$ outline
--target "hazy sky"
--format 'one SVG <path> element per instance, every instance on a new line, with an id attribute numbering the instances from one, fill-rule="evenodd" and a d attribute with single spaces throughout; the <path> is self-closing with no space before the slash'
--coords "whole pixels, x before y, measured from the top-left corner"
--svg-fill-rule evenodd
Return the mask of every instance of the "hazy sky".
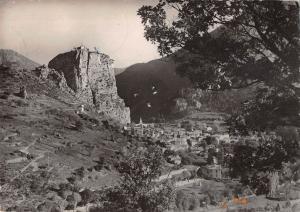
<path id="1" fill-rule="evenodd" d="M 138 62 L 146 62 L 159 57 L 156 46 L 147 41 L 143 36 L 144 31 L 139 16 L 136 15 L 138 8 L 144 4 L 153 4 L 154 0 L 0 0 L 0 48 L 7 48 L 12 49 L 42 64 L 46 64 L 55 56 L 60 53 L 68 51 L 74 47 L 82 44 L 90 48 L 97 47 L 103 52 L 111 56 L 115 61 L 115 67 L 125 67 Z"/>

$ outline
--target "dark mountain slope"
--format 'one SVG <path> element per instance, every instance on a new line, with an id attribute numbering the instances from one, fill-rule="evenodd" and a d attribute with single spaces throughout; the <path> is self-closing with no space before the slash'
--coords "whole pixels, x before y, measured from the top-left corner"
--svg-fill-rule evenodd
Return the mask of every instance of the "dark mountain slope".
<path id="1" fill-rule="evenodd" d="M 190 80 L 186 78 L 182 78 L 176 71 L 177 64 L 175 64 L 174 59 L 171 55 L 170 57 L 151 61 L 147 63 L 136 64 L 129 67 L 124 71 L 116 76 L 118 90 L 119 96 L 125 100 L 126 105 L 130 107 L 131 111 L 131 117 L 133 121 L 138 121 L 141 116 L 145 120 L 151 120 L 152 117 L 174 118 L 174 108 L 178 108 L 176 104 L 181 104 L 181 108 L 189 101 L 187 96 L 182 95 L 182 89 L 187 88 L 191 88 L 192 84 Z M 248 97 L 252 96 L 255 89 L 252 88 L 241 89 L 241 92 L 238 90 L 229 90 L 222 92 L 202 92 L 201 97 L 202 98 L 194 99 L 202 104 L 201 110 L 219 112 L 231 112 L 237 108 L 241 102 L 248 99 Z M 211 32 L 212 37 L 217 37 L 227 30 L 223 25 Z M 185 58 L 189 58 L 189 53 L 181 50 L 176 53 L 176 55 Z M 180 102 L 175 99 L 180 97 Z M 189 96 L 194 96 L 193 94 L 189 94 Z M 154 94 L 155 90 L 158 92 Z"/>
<path id="2" fill-rule="evenodd" d="M 129 67 L 123 72 L 116 76 L 118 91 L 120 97 L 124 99 L 126 104 L 131 108 L 131 117 L 133 121 L 139 121 L 140 117 L 147 121 L 153 121 L 152 117 L 171 119 L 181 117 L 188 112 L 196 112 L 193 108 L 199 101 L 201 106 L 196 109 L 199 111 L 206 111 L 232 113 L 239 109 L 240 103 L 251 98 L 256 91 L 256 86 L 252 86 L 248 88 L 228 90 L 216 92 L 203 91 L 196 89 L 189 89 L 193 86 L 189 79 L 183 78 L 177 74 L 175 63 L 170 60 L 163 59 L 159 60 L 155 60 L 145 63 L 136 64 Z M 178 107 L 183 110 L 178 111 Z"/>
<path id="3" fill-rule="evenodd" d="M 0 65 L 2 65 L 14 68 L 15 69 L 23 69 L 32 70 L 39 66 L 39 64 L 18 53 L 12 50 L 8 49 L 0 49 Z"/>
<path id="4" fill-rule="evenodd" d="M 155 116 L 164 115 L 168 113 L 170 101 L 178 96 L 178 92 L 183 88 L 191 86 L 190 82 L 187 78 L 183 78 L 176 74 L 174 62 L 164 59 L 159 60 L 155 60 L 145 63 L 136 64 L 129 67 L 122 73 L 116 76 L 118 91 L 120 97 L 124 99 L 126 104 L 130 107 L 133 121 L 137 121 L 141 117 L 144 119 L 148 119 Z"/>

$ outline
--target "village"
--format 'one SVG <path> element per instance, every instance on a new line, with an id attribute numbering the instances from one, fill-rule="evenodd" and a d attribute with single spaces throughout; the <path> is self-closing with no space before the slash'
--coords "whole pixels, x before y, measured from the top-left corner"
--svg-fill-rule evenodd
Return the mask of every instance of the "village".
<path id="1" fill-rule="evenodd" d="M 166 156 L 166 160 L 171 164 L 179 166 L 182 165 L 196 165 L 195 167 L 200 175 L 207 179 L 221 180 L 222 179 L 228 178 L 228 160 L 225 158 L 229 158 L 233 156 L 233 147 L 240 141 L 239 137 L 232 137 L 226 132 L 220 132 L 212 126 L 207 126 L 203 124 L 199 126 L 192 126 L 185 121 L 181 123 L 143 123 L 142 119 L 138 122 L 140 123 L 128 125 L 124 127 L 124 132 L 126 135 L 138 138 L 144 141 L 155 143 L 162 147 Z M 256 142 L 257 137 L 255 135 L 242 138 L 248 142 Z M 197 161 L 188 161 L 184 154 L 197 156 Z"/>
<path id="2" fill-rule="evenodd" d="M 238 1 L 158 0 L 154 1 L 94 0 L 0 0 L 0 201 L 0 212 L 4 211 L 153 212 L 300 212 L 300 24 L 299 1 Z"/>
<path id="3" fill-rule="evenodd" d="M 139 123 L 128 125 L 123 128 L 123 133 L 130 137 L 134 137 L 149 144 L 157 144 L 163 149 L 165 158 L 168 163 L 163 174 L 155 181 L 160 182 L 167 179 L 174 179 L 177 190 L 194 195 L 193 191 L 201 191 L 209 185 L 214 193 L 214 197 L 209 200 L 202 194 L 203 201 L 200 206 L 205 208 L 213 210 L 214 207 L 218 209 L 230 208 L 235 209 L 258 204 L 257 207 L 264 211 L 272 210 L 273 211 L 285 211 L 291 204 L 289 197 L 290 190 L 287 190 L 287 185 L 279 181 L 279 172 L 274 173 L 270 178 L 269 188 L 270 192 L 267 196 L 256 196 L 254 191 L 247 187 L 241 188 L 239 192 L 233 191 L 237 189 L 228 187 L 242 187 L 239 178 L 234 179 L 230 177 L 230 169 L 229 164 L 234 152 L 234 145 L 248 145 L 257 146 L 259 135 L 255 134 L 247 136 L 230 136 L 227 131 L 223 130 L 210 124 L 202 124 L 194 125 L 185 120 L 180 122 L 174 123 L 170 122 L 166 123 L 144 123 L 141 118 Z M 276 202 L 269 201 L 270 195 L 276 200 L 284 200 L 281 205 Z M 299 181 L 293 184 L 298 185 Z M 222 194 L 227 192 L 227 195 Z"/>

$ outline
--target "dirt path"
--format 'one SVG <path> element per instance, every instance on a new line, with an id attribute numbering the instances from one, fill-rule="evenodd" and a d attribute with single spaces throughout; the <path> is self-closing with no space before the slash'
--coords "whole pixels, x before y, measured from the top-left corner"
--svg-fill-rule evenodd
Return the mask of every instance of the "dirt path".
<path id="1" fill-rule="evenodd" d="M 35 171 L 38 167 L 38 163 L 37 162 L 38 160 L 43 158 L 45 155 L 45 153 L 48 151 L 44 151 L 44 152 L 39 153 L 37 157 L 28 164 L 22 169 L 21 168 L 20 174 L 24 172 L 25 170 L 31 166 L 34 168 Z"/>
<path id="2" fill-rule="evenodd" d="M 7 164 L 14 163 L 20 163 L 25 161 L 28 160 L 26 157 L 19 157 L 17 158 L 11 159 L 6 161 Z"/>
<path id="3" fill-rule="evenodd" d="M 36 141 L 40 138 L 37 138 L 32 141 L 34 142 L 32 142 L 27 146 L 19 150 L 21 152 L 26 154 L 30 154 L 29 153 L 28 149 L 32 146 L 35 145 Z M 33 138 L 34 136 L 38 136 L 36 135 L 38 134 L 32 133 Z"/>
<path id="4" fill-rule="evenodd" d="M 18 177 L 25 171 L 30 167 L 33 167 L 33 171 L 37 171 L 38 169 L 38 165 L 37 161 L 45 157 L 45 153 L 49 152 L 47 151 L 43 151 L 39 152 L 37 157 L 36 157 L 32 160 L 24 167 L 20 170 L 19 174 L 10 180 L 12 181 Z M 29 145 L 19 150 L 21 152 L 27 155 L 29 155 L 30 154 L 29 149 L 31 147 L 36 143 L 39 138 L 35 138 Z M 9 161 L 11 162 L 15 162 L 22 159 L 18 158 L 17 158 L 13 161 Z M 32 132 L 32 136 L 37 136 L 37 134 L 33 133 Z"/>

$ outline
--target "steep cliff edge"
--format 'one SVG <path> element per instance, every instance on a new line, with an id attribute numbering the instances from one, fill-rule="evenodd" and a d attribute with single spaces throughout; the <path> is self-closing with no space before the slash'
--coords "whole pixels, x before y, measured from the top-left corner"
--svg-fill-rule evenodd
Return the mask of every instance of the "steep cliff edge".
<path id="1" fill-rule="evenodd" d="M 74 91 L 76 97 L 87 103 L 95 105 L 99 113 L 103 113 L 105 115 L 122 123 L 123 124 L 130 123 L 130 111 L 128 107 L 126 107 L 124 101 L 118 96 L 117 91 L 116 82 L 112 65 L 114 61 L 109 56 L 97 51 L 91 51 L 87 48 L 82 46 L 72 50 L 72 51 L 64 53 L 58 55 L 49 62 L 48 66 L 63 74 L 66 80 L 67 85 Z"/>

